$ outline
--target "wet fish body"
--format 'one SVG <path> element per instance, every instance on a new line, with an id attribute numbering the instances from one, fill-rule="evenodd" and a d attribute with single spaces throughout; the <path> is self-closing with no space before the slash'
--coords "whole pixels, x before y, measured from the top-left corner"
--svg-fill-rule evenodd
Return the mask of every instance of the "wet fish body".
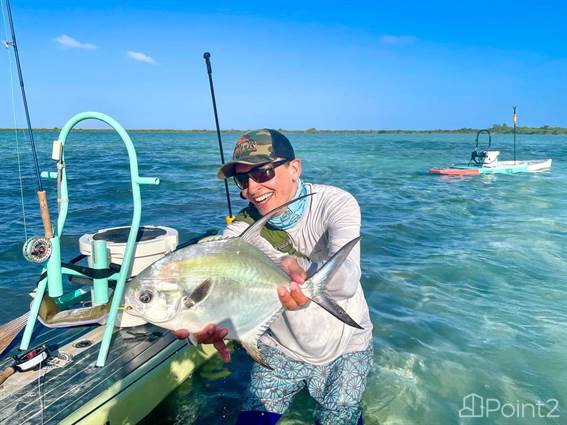
<path id="1" fill-rule="evenodd" d="M 267 321 L 281 309 L 277 293 L 277 286 L 286 286 L 290 283 L 288 276 L 258 249 L 239 238 L 228 239 L 214 240 L 189 246 L 171 255 L 162 261 L 155 264 L 144 272 L 147 276 L 140 275 L 139 295 L 145 290 L 169 291 L 171 299 L 179 299 L 178 306 L 170 310 L 174 315 L 170 320 L 162 321 L 165 317 L 161 312 L 153 315 L 151 311 L 146 311 L 147 321 L 153 321 L 160 326 L 173 330 L 185 328 L 196 332 L 212 322 L 229 330 L 228 338 L 237 340 L 244 334 L 255 328 L 259 322 Z M 129 305 L 139 304 L 135 297 L 126 299 Z M 197 288 L 207 288 L 206 294 L 194 294 Z"/>

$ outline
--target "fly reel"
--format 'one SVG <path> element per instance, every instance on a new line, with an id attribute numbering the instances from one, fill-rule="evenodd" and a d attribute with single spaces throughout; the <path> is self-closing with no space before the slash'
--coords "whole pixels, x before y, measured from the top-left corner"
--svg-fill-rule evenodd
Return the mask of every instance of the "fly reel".
<path id="1" fill-rule="evenodd" d="M 48 260 L 52 252 L 52 246 L 50 240 L 44 237 L 38 236 L 29 239 L 25 242 L 22 250 L 25 259 L 31 262 L 36 263 L 42 263 Z"/>
<path id="2" fill-rule="evenodd" d="M 15 361 L 14 367 L 17 371 L 21 372 L 25 372 L 31 370 L 36 370 L 44 366 L 47 361 L 50 357 L 49 351 L 46 345 L 42 345 L 32 349 L 20 354 L 13 357 Z"/>

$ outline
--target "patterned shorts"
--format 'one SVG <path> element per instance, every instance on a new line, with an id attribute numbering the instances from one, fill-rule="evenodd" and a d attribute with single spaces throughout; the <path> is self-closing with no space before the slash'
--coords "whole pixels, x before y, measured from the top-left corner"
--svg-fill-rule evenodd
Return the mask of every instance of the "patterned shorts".
<path id="1" fill-rule="evenodd" d="M 318 403 L 315 414 L 318 421 L 321 425 L 345 425 L 356 424 L 361 414 L 360 402 L 366 385 L 367 375 L 373 363 L 373 349 L 372 342 L 365 351 L 346 353 L 327 365 L 318 366 L 293 360 L 275 348 L 267 346 L 259 341 L 259 348 L 263 357 L 274 370 L 270 370 L 257 364 L 252 367 L 251 378 L 243 408 L 244 411 L 256 411 L 271 412 L 282 414 L 287 410 L 294 397 L 306 384 L 310 394 Z"/>

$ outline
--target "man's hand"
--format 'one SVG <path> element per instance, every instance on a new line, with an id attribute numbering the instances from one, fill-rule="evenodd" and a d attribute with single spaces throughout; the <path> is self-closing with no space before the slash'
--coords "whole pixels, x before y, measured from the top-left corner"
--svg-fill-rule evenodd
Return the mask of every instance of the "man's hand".
<path id="1" fill-rule="evenodd" d="M 280 268 L 289 276 L 291 280 L 299 284 L 303 284 L 307 277 L 306 271 L 300 266 L 295 257 L 291 256 L 286 256 L 282 258 L 279 264 Z"/>
<path id="2" fill-rule="evenodd" d="M 232 359 L 229 351 L 223 339 L 228 335 L 228 329 L 224 328 L 219 328 L 213 324 L 209 324 L 202 330 L 193 334 L 199 344 L 212 344 L 217 350 L 224 362 L 228 362 Z M 187 329 L 180 329 L 173 332 L 178 339 L 183 339 L 188 338 L 190 333 Z"/>
<path id="3" fill-rule="evenodd" d="M 280 301 L 286 310 L 295 310 L 302 307 L 308 303 L 309 299 L 304 295 L 299 286 L 299 284 L 303 284 L 307 276 L 305 270 L 299 265 L 295 257 L 291 256 L 285 256 L 280 262 L 280 267 L 290 278 L 293 282 L 290 287 L 289 291 L 283 287 L 278 288 L 278 294 Z"/>

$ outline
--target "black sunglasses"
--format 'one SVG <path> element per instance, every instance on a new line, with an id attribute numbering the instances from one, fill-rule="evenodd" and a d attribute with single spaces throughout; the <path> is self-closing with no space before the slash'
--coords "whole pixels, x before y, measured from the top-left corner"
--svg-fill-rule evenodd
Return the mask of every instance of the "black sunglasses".
<path id="1" fill-rule="evenodd" d="M 250 178 L 258 183 L 263 183 L 268 181 L 274 178 L 275 174 L 275 168 L 286 163 L 291 160 L 285 159 L 261 165 L 254 167 L 248 171 L 243 173 L 236 173 L 233 177 L 236 184 L 239 189 L 244 190 L 248 188 L 248 179 Z"/>

